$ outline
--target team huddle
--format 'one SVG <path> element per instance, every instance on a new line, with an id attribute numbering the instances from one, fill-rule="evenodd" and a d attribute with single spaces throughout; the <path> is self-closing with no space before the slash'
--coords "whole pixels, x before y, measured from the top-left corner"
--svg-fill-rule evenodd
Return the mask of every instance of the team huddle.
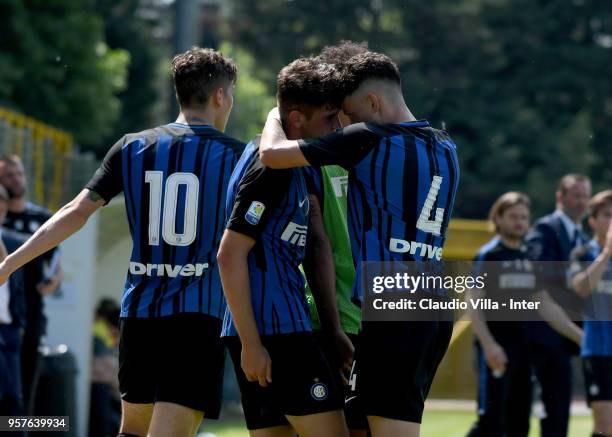
<path id="1" fill-rule="evenodd" d="M 0 264 L 0 280 L 34 257 L 50 249 L 78 230 L 96 210 L 123 191 L 133 246 L 121 309 L 119 381 L 123 408 L 120 436 L 194 436 L 203 418 L 219 418 L 226 349 L 233 362 L 247 426 L 252 436 L 349 436 L 418 436 L 425 402 L 439 364 L 449 345 L 453 323 L 445 318 L 424 322 L 389 322 L 361 321 L 363 261 L 397 261 L 438 262 L 420 251 L 400 251 L 391 241 L 425 244 L 442 253 L 459 181 L 459 167 L 456 147 L 448 134 L 413 116 L 403 99 L 399 69 L 389 57 L 348 41 L 314 56 L 295 60 L 281 70 L 277 78 L 277 108 L 271 110 L 261 135 L 247 144 L 223 134 L 232 108 L 237 67 L 231 60 L 211 49 L 194 48 L 173 58 L 172 71 L 180 112 L 176 122 L 124 136 L 113 146 L 84 190 L 50 219 L 27 243 Z"/>

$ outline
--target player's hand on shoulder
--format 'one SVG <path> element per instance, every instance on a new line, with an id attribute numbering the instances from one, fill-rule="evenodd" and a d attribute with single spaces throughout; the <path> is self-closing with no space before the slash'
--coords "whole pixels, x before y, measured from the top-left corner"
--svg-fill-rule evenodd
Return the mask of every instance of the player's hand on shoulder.
<path id="1" fill-rule="evenodd" d="M 483 347 L 487 363 L 489 367 L 493 372 L 495 374 L 502 376 L 506 369 L 507 359 L 506 353 L 502 347 L 498 343 L 494 342 Z"/>
<path id="2" fill-rule="evenodd" d="M 242 348 L 241 357 L 241 367 L 245 374 L 248 381 L 253 382 L 258 382 L 263 387 L 267 387 L 272 381 L 272 367 L 271 359 L 267 351 L 263 345 L 258 345 L 253 347 Z"/>

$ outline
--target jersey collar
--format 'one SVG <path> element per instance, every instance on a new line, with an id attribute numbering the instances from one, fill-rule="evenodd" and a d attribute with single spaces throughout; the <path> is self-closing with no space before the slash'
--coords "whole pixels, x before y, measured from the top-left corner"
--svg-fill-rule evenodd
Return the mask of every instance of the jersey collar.
<path id="1" fill-rule="evenodd" d="M 418 120 L 407 122 L 406 122 L 397 123 L 404 126 L 423 127 L 429 127 L 430 125 L 428 121 L 424 119 L 420 119 L 422 120 Z"/>

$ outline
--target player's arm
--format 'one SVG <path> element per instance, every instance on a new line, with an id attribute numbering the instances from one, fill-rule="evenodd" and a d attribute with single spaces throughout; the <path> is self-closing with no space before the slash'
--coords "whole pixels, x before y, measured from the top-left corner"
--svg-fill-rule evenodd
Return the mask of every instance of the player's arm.
<path id="1" fill-rule="evenodd" d="M 495 372 L 501 374 L 505 373 L 507 362 L 507 357 L 505 352 L 501 345 L 494 338 L 489 329 L 484 315 L 481 309 L 475 308 L 471 305 L 468 305 L 468 314 L 471 319 L 474 332 L 479 342 L 483 349 L 488 366 Z M 484 290 L 470 289 L 466 293 L 468 299 L 475 299 L 484 298 L 486 293 Z"/>
<path id="2" fill-rule="evenodd" d="M 0 264 L 0 283 L 4 282 L 11 273 L 28 262 L 55 247 L 80 229 L 94 212 L 122 190 L 122 169 L 121 165 L 122 147 L 124 140 L 122 137 L 108 152 L 101 165 L 85 188 L 71 201 L 65 205 L 48 220 L 18 249 L 6 258 L 4 262 Z"/>
<path id="3" fill-rule="evenodd" d="M 583 332 L 581 328 L 570 319 L 562 307 L 556 302 L 554 300 L 546 290 L 542 290 L 533 294 L 532 300 L 541 302 L 537 310 L 540 315 L 555 331 L 580 345 L 581 343 Z"/>
<path id="4" fill-rule="evenodd" d="M 248 263 L 248 255 L 255 244 L 255 240 L 249 236 L 227 229 L 223 235 L 217 257 L 223 288 L 232 317 L 242 345 L 241 365 L 247 379 L 252 382 L 258 381 L 261 386 L 266 387 L 272 381 L 271 374 L 271 360 L 266 350 L 262 345 L 256 322 L 252 305 Z"/>
<path id="5" fill-rule="evenodd" d="M 350 371 L 354 350 L 353 345 L 341 326 L 336 297 L 336 276 L 331 243 L 324 228 L 323 219 L 318 197 L 310 194 L 309 199 L 310 204 L 309 211 L 309 224 L 305 258 L 303 263 L 304 269 L 316 306 L 322 330 L 328 336 L 332 339 L 340 358 L 339 362 L 343 363 L 343 370 Z"/>
<path id="6" fill-rule="evenodd" d="M 261 161 L 265 166 L 278 169 L 283 168 L 301 167 L 310 165 L 299 148 L 299 144 L 297 140 L 288 140 L 283 129 L 278 108 L 274 108 L 269 112 L 266 123 L 262 132 L 260 143 L 260 157 Z"/>
<path id="7" fill-rule="evenodd" d="M 289 186 L 292 176 L 291 170 L 273 170 L 265 167 L 259 160 L 255 159 L 244 173 L 237 189 L 233 207 L 230 215 L 217 257 L 224 291 L 233 320 L 242 344 L 241 365 L 248 381 L 259 381 L 260 385 L 265 387 L 271 380 L 271 360 L 261 341 L 254 314 L 249 276 L 248 261 L 249 252 L 260 238 L 266 227 L 271 215 L 285 195 L 283 188 Z"/>
<path id="8" fill-rule="evenodd" d="M 364 123 L 355 124 L 328 134 L 323 137 L 312 139 L 288 140 L 283 130 L 277 108 L 270 112 L 262 134 L 259 148 L 260 158 L 263 164 L 271 168 L 287 168 L 309 166 L 339 165 L 347 169 L 357 164 L 378 144 L 380 137 L 376 134 Z"/>
<path id="9" fill-rule="evenodd" d="M 70 202 L 63 207 L 46 222 L 21 246 L 0 264 L 0 281 L 4 282 L 10 274 L 28 262 L 55 247 L 80 229 L 87 221 L 90 216 L 100 207 L 104 205 L 104 201 L 95 192 L 84 189 Z"/>
<path id="10" fill-rule="evenodd" d="M 572 288 L 576 293 L 582 297 L 587 297 L 596 286 L 602 278 L 608 267 L 611 254 L 612 254 L 612 222 L 607 232 L 606 242 L 601 252 L 593 262 L 584 270 L 574 275 L 571 281 Z"/>

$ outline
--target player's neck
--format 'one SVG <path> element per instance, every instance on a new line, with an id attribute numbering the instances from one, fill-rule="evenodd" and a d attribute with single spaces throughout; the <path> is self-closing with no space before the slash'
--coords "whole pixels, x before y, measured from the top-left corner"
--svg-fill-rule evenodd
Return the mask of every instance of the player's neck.
<path id="1" fill-rule="evenodd" d="M 397 105 L 394 109 L 390 117 L 389 123 L 402 123 L 415 121 L 417 120 L 406 105 L 402 102 L 402 103 Z"/>
<path id="2" fill-rule="evenodd" d="M 8 205 L 8 209 L 10 212 L 19 213 L 23 212 L 26 210 L 27 200 L 24 196 L 19 198 L 13 198 L 9 200 Z"/>
<path id="3" fill-rule="evenodd" d="M 520 239 L 510 237 L 499 234 L 500 239 L 504 245 L 512 249 L 518 249 L 520 248 L 522 244 L 522 240 Z"/>
<path id="4" fill-rule="evenodd" d="M 215 126 L 215 115 L 213 110 L 209 108 L 204 109 L 182 109 L 179 114 L 177 118 L 176 123 L 186 124 L 191 125 L 208 125 Z"/>

